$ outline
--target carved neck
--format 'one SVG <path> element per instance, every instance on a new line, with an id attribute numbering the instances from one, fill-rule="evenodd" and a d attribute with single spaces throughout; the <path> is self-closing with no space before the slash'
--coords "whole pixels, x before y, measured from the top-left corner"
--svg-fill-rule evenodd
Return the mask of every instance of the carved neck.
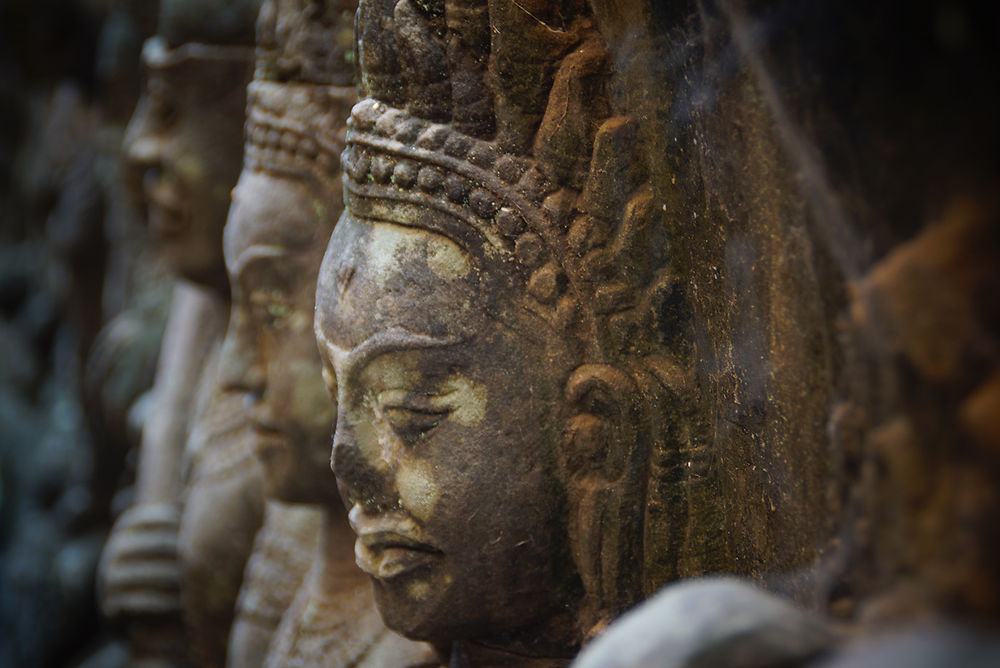
<path id="1" fill-rule="evenodd" d="M 452 644 L 450 668 L 473 668 L 481 666 L 510 666 L 520 668 L 555 668 L 569 665 L 580 649 L 580 642 L 577 630 L 577 606 L 567 605 L 564 612 L 547 620 L 544 624 L 536 625 L 504 637 L 484 638 L 456 641 Z"/>

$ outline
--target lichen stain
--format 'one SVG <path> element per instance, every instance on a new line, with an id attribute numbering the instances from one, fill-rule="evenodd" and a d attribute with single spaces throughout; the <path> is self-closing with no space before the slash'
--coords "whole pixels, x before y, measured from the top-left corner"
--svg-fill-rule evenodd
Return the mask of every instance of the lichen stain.
<path id="1" fill-rule="evenodd" d="M 397 275 L 401 266 L 405 266 L 408 258 L 412 258 L 415 254 L 415 249 L 422 234 L 416 231 L 390 224 L 376 223 L 373 230 L 372 239 L 368 250 L 369 262 L 374 271 L 376 284 L 381 290 L 393 275 Z"/>
<path id="2" fill-rule="evenodd" d="M 381 387 L 393 389 L 411 387 L 419 382 L 421 376 L 419 368 L 420 356 L 418 351 L 407 351 L 378 357 L 368 365 L 364 373 L 365 384 L 370 387 Z"/>
<path id="3" fill-rule="evenodd" d="M 345 422 L 351 425 L 353 430 L 354 442 L 365 462 L 373 463 L 381 470 L 385 468 L 384 460 L 381 467 L 377 464 L 382 458 L 380 439 L 375 425 L 369 418 L 370 408 L 366 405 L 361 407 L 353 409 Z"/>
<path id="4" fill-rule="evenodd" d="M 435 235 L 429 239 L 427 245 L 427 263 L 434 275 L 443 280 L 457 280 L 467 276 L 471 268 L 469 258 L 458 246 L 449 240 Z"/>
<path id="5" fill-rule="evenodd" d="M 181 175 L 184 180 L 188 182 L 197 182 L 202 181 L 205 177 L 205 170 L 203 162 L 197 157 L 193 155 L 183 155 L 176 161 L 175 166 L 177 173 Z M 224 189 L 228 192 L 228 188 Z"/>
<path id="6" fill-rule="evenodd" d="M 449 418 L 464 426 L 477 426 L 485 417 L 486 413 L 488 393 L 484 385 L 474 383 L 461 374 L 454 374 L 444 381 L 442 388 L 449 401 L 455 408 Z"/>
<path id="7" fill-rule="evenodd" d="M 429 583 L 422 581 L 415 581 L 409 584 L 408 589 L 411 598 L 418 600 L 423 600 L 427 598 L 431 591 L 431 587 Z"/>

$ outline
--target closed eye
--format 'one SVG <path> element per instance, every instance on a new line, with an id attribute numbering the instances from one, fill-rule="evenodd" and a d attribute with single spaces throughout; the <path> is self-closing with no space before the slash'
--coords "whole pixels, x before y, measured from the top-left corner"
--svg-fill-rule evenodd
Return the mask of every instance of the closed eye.
<path id="1" fill-rule="evenodd" d="M 388 406 L 382 411 L 385 418 L 406 445 L 412 445 L 424 437 L 451 413 L 451 409 L 436 409 L 408 406 Z"/>

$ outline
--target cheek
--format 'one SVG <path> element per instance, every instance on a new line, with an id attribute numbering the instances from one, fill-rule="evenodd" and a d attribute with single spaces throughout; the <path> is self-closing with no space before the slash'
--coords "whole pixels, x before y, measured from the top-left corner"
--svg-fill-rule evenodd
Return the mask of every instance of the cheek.
<path id="1" fill-rule="evenodd" d="M 308 355 L 308 359 L 298 359 L 290 360 L 284 365 L 279 361 L 280 366 L 285 366 L 284 372 L 288 379 L 285 388 L 275 388 L 280 391 L 287 392 L 291 410 L 296 415 L 300 416 L 301 426 L 310 433 L 321 434 L 325 438 L 329 436 L 330 428 L 335 418 L 333 406 L 323 382 L 319 361 Z"/>
<path id="2" fill-rule="evenodd" d="M 396 475 L 396 483 L 401 502 L 417 519 L 427 522 L 433 514 L 439 494 L 438 486 L 433 477 L 433 469 L 430 463 L 424 460 L 415 459 L 399 468 Z"/>
<path id="3" fill-rule="evenodd" d="M 460 374 L 455 374 L 448 379 L 442 387 L 443 393 L 447 395 L 456 407 L 450 418 L 459 424 L 468 427 L 473 427 L 479 425 L 485 417 L 487 412 L 488 388 L 483 384 L 476 383 Z"/>

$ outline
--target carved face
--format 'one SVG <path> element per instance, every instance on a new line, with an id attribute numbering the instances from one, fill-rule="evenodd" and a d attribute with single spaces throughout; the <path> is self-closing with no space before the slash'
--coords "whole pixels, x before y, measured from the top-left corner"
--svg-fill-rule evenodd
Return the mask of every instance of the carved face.
<path id="1" fill-rule="evenodd" d="M 140 184 L 147 209 L 150 229 L 168 263 L 180 275 L 197 282 L 225 287 L 221 242 L 230 193 L 239 173 L 241 161 L 245 89 L 250 73 L 250 61 L 241 55 L 248 50 L 187 45 L 169 52 L 155 37 L 143 49 L 148 82 L 125 134 L 125 156 L 135 181 Z M 213 52 L 211 58 L 201 52 Z"/>
<path id="2" fill-rule="evenodd" d="M 224 238 L 225 257 L 234 299 L 221 367 L 225 387 L 247 393 L 246 405 L 257 452 L 263 465 L 267 494 L 290 502 L 322 502 L 337 498 L 329 468 L 330 436 L 335 413 L 324 386 L 312 327 L 316 278 L 335 210 L 329 212 L 326 198 L 317 197 L 304 183 L 257 172 L 244 171 L 236 188 Z"/>
<path id="3" fill-rule="evenodd" d="M 316 325 L 328 386 L 339 401 L 332 462 L 357 536 L 356 561 L 374 582 L 377 603 L 387 625 L 411 637 L 436 641 L 527 634 L 569 604 L 578 580 L 567 553 L 564 494 L 555 474 L 555 444 L 561 429 L 561 387 L 571 367 L 561 338 L 517 307 L 515 295 L 489 294 L 482 271 L 461 248 L 439 234 L 389 223 L 358 221 L 345 213 L 332 237 L 319 278 Z M 518 312 L 522 320 L 496 314 Z"/>

